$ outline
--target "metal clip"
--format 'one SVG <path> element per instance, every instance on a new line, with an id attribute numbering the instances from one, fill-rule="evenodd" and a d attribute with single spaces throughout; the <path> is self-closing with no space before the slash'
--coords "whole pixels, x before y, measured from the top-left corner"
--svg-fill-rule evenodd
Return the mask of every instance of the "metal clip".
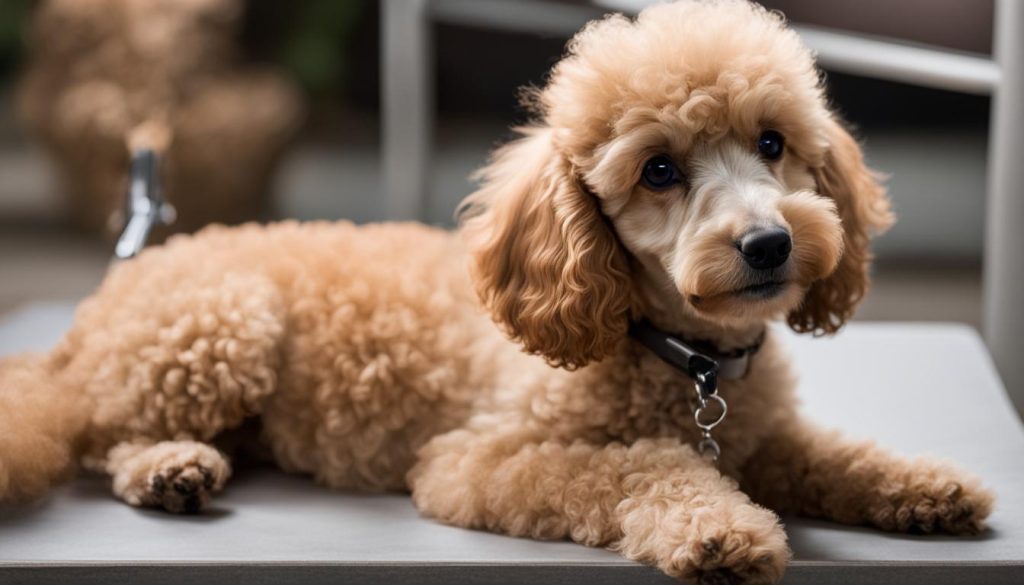
<path id="1" fill-rule="evenodd" d="M 703 401 L 709 397 L 717 394 L 717 366 L 712 362 L 713 367 L 701 368 L 696 368 L 693 378 L 695 381 L 699 398 Z"/>
<path id="2" fill-rule="evenodd" d="M 115 256 L 120 259 L 129 259 L 138 254 L 144 246 L 152 229 L 157 223 L 168 225 L 174 221 L 176 213 L 173 207 L 163 200 L 159 185 L 159 165 L 158 156 L 153 149 L 139 149 L 132 152 L 129 189 L 127 195 L 126 209 L 127 221 L 115 247 Z"/>
<path id="3" fill-rule="evenodd" d="M 684 342 L 654 327 L 649 321 L 641 320 L 630 325 L 630 335 L 656 354 L 660 358 L 682 371 L 695 382 L 695 400 L 690 401 L 696 425 L 701 432 L 701 438 L 697 445 L 699 453 L 717 464 L 721 452 L 720 445 L 711 437 L 711 431 L 722 423 L 727 413 L 726 401 L 718 395 L 719 362 Z M 720 412 L 711 419 L 708 415 L 711 402 L 719 406 Z"/>
<path id="4" fill-rule="evenodd" d="M 698 453 L 717 464 L 721 454 L 720 444 L 711 436 L 711 431 L 724 421 L 728 410 L 727 403 L 717 392 L 717 382 L 716 369 L 710 368 L 695 374 L 695 391 L 698 405 L 694 410 L 694 418 L 696 426 L 701 430 L 701 438 L 697 445 Z M 711 417 L 707 417 L 710 404 L 716 404 L 721 411 L 716 414 L 712 413 Z"/>
<path id="5" fill-rule="evenodd" d="M 699 454 L 708 459 L 713 463 L 717 464 L 721 454 L 721 449 L 719 444 L 711 437 L 709 433 L 703 433 L 702 437 L 697 446 Z"/>

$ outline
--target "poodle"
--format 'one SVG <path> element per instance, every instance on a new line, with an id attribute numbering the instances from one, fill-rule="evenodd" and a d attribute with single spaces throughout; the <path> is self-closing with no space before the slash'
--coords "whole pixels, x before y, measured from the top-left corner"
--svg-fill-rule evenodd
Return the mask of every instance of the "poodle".
<path id="1" fill-rule="evenodd" d="M 276 168 L 303 118 L 303 102 L 296 87 L 274 71 L 242 63 L 237 41 L 246 6 L 242 0 L 44 0 L 39 2 L 32 21 L 29 62 L 19 87 L 18 103 L 21 122 L 54 161 L 72 220 L 80 227 L 111 234 L 121 229 L 124 194 L 128 187 L 130 150 L 147 147 L 165 154 L 164 177 L 167 197 L 178 213 L 172 230 L 193 231 L 212 221 L 235 222 L 254 219 L 261 211 Z M 160 227 L 155 233 L 162 237 L 171 231 Z"/>
<path id="2" fill-rule="evenodd" d="M 893 221 L 884 189 L 826 99 L 811 53 L 778 15 L 741 0 L 697 0 L 651 6 L 634 19 L 616 15 L 591 23 L 575 36 L 544 87 L 527 93 L 535 122 L 494 154 L 462 209 L 457 233 L 411 224 L 287 223 L 208 228 L 194 236 L 180 236 L 112 269 L 99 290 L 80 305 L 71 330 L 50 354 L 9 358 L 0 369 L 0 497 L 8 501 L 38 496 L 77 463 L 110 475 L 115 495 L 130 504 L 190 513 L 201 509 L 230 477 L 228 441 L 261 451 L 285 471 L 308 474 L 330 487 L 355 490 L 408 490 L 422 514 L 453 525 L 539 539 L 564 539 L 613 550 L 686 582 L 776 583 L 791 555 L 778 514 L 792 513 L 904 532 L 970 534 L 982 530 L 994 497 L 975 477 L 937 460 L 904 458 L 816 427 L 796 413 L 795 379 L 784 351 L 767 322 L 783 318 L 797 332 L 833 333 L 843 325 L 868 287 L 869 239 Z M 694 359 L 679 361 L 652 339 L 664 339 Z M 258 425 L 260 441 L 228 439 Z"/>

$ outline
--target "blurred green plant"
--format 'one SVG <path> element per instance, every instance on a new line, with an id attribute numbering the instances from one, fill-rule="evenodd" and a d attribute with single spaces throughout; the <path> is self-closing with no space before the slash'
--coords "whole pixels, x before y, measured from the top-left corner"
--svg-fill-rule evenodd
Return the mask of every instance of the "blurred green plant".
<path id="1" fill-rule="evenodd" d="M 298 5 L 298 13 L 284 45 L 281 57 L 282 65 L 288 68 L 298 81 L 312 96 L 329 96 L 337 94 L 345 88 L 349 66 L 346 56 L 346 45 L 361 15 L 363 2 L 356 0 L 306 0 Z"/>
<path id="2" fill-rule="evenodd" d="M 0 81 L 9 81 L 17 69 L 25 50 L 24 39 L 24 32 L 34 0 L 0 0 Z"/>

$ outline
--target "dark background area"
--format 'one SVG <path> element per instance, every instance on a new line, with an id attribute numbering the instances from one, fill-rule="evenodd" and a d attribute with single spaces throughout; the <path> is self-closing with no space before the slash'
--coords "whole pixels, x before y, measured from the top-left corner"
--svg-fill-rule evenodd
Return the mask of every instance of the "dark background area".
<path id="1" fill-rule="evenodd" d="M 246 59 L 278 64 L 298 79 L 313 101 L 315 111 L 307 130 L 312 132 L 338 118 L 338 109 L 371 115 L 379 113 L 380 7 L 376 0 L 307 0 L 296 2 L 249 0 L 242 38 Z M 543 83 L 546 71 L 558 60 L 569 37 L 487 30 L 435 23 L 437 109 L 442 116 L 506 116 L 517 109 L 516 92 L 523 85 Z M 992 0 L 925 0 L 824 2 L 813 0 L 768 0 L 764 5 L 781 11 L 793 21 L 985 54 L 991 51 Z M 988 98 L 832 73 L 828 75 L 831 96 L 845 116 L 862 126 L 952 124 L 971 127 L 988 124 Z M 24 23 L 34 3 L 30 0 L 4 0 L 0 5 L 0 88 L 14 82 L 24 54 Z"/>
<path id="2" fill-rule="evenodd" d="M 858 129 L 871 163 L 891 176 L 890 187 L 901 222 L 877 244 L 880 260 L 876 291 L 861 314 L 869 318 L 950 319 L 976 324 L 980 318 L 980 252 L 982 247 L 989 98 L 826 72 L 830 95 L 838 110 Z M 380 3 L 376 0 L 249 0 L 240 40 L 244 60 L 274 64 L 298 83 L 307 99 L 308 117 L 276 183 L 274 218 L 384 220 L 380 175 Z M 509 127 L 527 119 L 516 98 L 520 86 L 543 84 L 547 70 L 561 57 L 568 36 L 485 29 L 434 22 L 432 26 L 436 121 L 428 222 L 451 226 L 454 205 L 473 189 L 466 177 L 485 160 L 490 148 L 511 136 Z M 76 298 L 88 292 L 101 276 L 111 249 L 105 240 L 69 230 L 61 218 L 61 202 L 44 158 L 23 134 L 14 113 L 12 95 L 25 52 L 25 25 L 35 0 L 0 0 L 0 282 L 0 311 L 33 298 Z M 796 24 L 816 25 L 982 54 L 991 51 L 993 0 L 766 0 L 767 7 L 783 11 Z M 552 3 L 582 3 L 586 0 L 543 0 Z"/>

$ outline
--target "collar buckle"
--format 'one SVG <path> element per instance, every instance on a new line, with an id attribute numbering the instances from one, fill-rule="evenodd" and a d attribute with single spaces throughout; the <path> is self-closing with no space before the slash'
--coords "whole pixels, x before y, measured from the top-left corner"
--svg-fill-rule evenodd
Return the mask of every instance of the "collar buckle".
<path id="1" fill-rule="evenodd" d="M 631 336 L 663 360 L 681 371 L 692 379 L 712 389 L 716 387 L 718 379 L 739 379 L 745 376 L 749 368 L 751 356 L 757 352 L 763 343 L 765 336 L 764 331 L 752 345 L 726 352 L 715 347 L 710 342 L 685 340 L 659 329 L 645 319 L 631 323 L 629 332 Z"/>
<path id="2" fill-rule="evenodd" d="M 695 382 L 696 403 L 691 402 L 695 423 L 700 433 L 700 439 L 697 444 L 697 452 L 717 465 L 721 453 L 721 447 L 711 434 L 712 430 L 724 421 L 727 413 L 727 403 L 717 392 L 719 377 L 730 379 L 742 378 L 746 375 L 749 365 L 749 357 L 759 349 L 764 340 L 765 334 L 761 334 L 754 345 L 725 354 L 719 351 L 716 359 L 696 349 L 701 343 L 689 343 L 657 328 L 646 319 L 630 324 L 629 334 L 661 359 L 681 371 Z"/>
<path id="3" fill-rule="evenodd" d="M 697 390 L 702 400 L 706 400 L 711 396 L 717 394 L 718 376 L 718 368 L 716 363 L 712 360 L 713 367 L 706 369 L 699 369 L 690 376 L 695 380 Z"/>

